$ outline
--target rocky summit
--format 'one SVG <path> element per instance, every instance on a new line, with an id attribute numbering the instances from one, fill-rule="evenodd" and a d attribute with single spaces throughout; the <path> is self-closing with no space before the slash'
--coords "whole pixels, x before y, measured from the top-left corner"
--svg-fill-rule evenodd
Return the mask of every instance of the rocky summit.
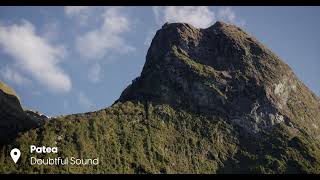
<path id="1" fill-rule="evenodd" d="M 234 25 L 230 25 L 218 22 L 208 29 L 197 29 L 188 24 L 166 24 L 157 33 L 148 52 L 146 63 L 141 74 L 123 93 L 119 101 L 133 100 L 144 101 L 150 101 L 161 104 L 167 104 L 196 113 L 208 115 L 217 115 L 229 122 L 243 127 L 247 132 L 255 134 L 264 131 L 268 131 L 281 123 L 293 132 L 299 131 L 313 134 L 315 138 L 320 139 L 318 131 L 320 115 L 320 108 L 319 99 L 299 81 L 290 68 L 274 54 L 255 39 Z"/>
<path id="2" fill-rule="evenodd" d="M 157 32 L 148 51 L 145 64 L 141 73 L 122 93 L 120 97 L 111 107 L 94 112 L 52 118 L 39 127 L 33 128 L 17 137 L 14 142 L 4 145 L 0 152 L 0 172 L 31 173 L 35 172 L 66 173 L 320 173 L 320 99 L 298 79 L 289 66 L 256 39 L 235 25 L 217 22 L 207 29 L 198 29 L 186 23 L 166 23 Z M 98 156 L 101 162 L 100 166 L 86 167 L 62 167 L 44 166 L 34 167 L 29 165 L 28 157 L 22 158 L 20 168 L 16 168 L 5 155 L 14 145 L 27 153 L 30 144 L 60 147 L 59 156 L 66 157 L 71 155 L 79 157 Z M 0 104 L 2 109 L 7 105 Z"/>

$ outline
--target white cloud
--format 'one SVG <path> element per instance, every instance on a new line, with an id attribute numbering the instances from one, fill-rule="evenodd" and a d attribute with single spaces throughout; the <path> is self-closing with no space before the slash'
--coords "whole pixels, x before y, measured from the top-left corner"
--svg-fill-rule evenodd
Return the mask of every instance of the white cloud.
<path id="1" fill-rule="evenodd" d="M 164 24 L 166 22 L 172 23 L 175 22 L 188 23 L 198 28 L 206 28 L 212 25 L 217 20 L 225 21 L 226 22 L 235 24 L 241 26 L 245 26 L 245 20 L 238 17 L 232 7 L 218 7 L 217 12 L 211 10 L 206 6 L 189 6 L 185 7 L 181 6 L 182 7 L 167 6 L 169 7 L 153 7 L 153 12 L 157 23 L 160 25 Z"/>
<path id="2" fill-rule="evenodd" d="M 94 106 L 93 102 L 82 92 L 79 92 L 78 95 L 78 100 L 79 104 L 87 108 L 90 108 Z"/>
<path id="3" fill-rule="evenodd" d="M 64 8 L 65 12 L 66 15 L 71 17 L 74 16 L 87 16 L 87 14 L 90 9 L 90 7 L 88 6 L 67 6 Z"/>
<path id="4" fill-rule="evenodd" d="M 6 53 L 11 56 L 12 56 L 14 61 L 12 65 L 16 66 L 21 71 L 31 76 L 42 84 L 48 87 L 48 89 L 57 92 L 68 92 L 71 88 L 71 81 L 69 77 L 62 69 L 59 65 L 62 59 L 65 55 L 65 49 L 61 46 L 56 46 L 49 43 L 46 39 L 39 36 L 35 33 L 35 29 L 33 25 L 27 21 L 23 21 L 23 23 L 19 25 L 16 24 L 7 26 L 0 24 L 0 46 L 4 53 Z"/>
<path id="5" fill-rule="evenodd" d="M 101 58 L 105 56 L 108 52 L 115 51 L 119 53 L 128 53 L 134 51 L 135 49 L 134 47 L 127 45 L 124 38 L 122 37 L 123 33 L 128 32 L 130 30 L 128 17 L 121 13 L 120 8 L 114 7 L 106 8 L 104 12 L 101 16 L 102 20 L 101 26 L 93 30 L 80 35 L 77 39 L 76 44 L 78 50 L 81 55 L 86 58 L 91 59 Z"/>
<path id="6" fill-rule="evenodd" d="M 221 7 L 223 8 L 219 8 L 218 15 L 219 18 L 223 18 L 231 22 L 235 20 L 236 16 L 234 12 L 232 11 L 231 7 Z"/>
<path id="7" fill-rule="evenodd" d="M 171 23 L 176 22 L 188 23 L 196 27 L 201 28 L 206 28 L 213 24 L 215 20 L 215 13 L 208 8 L 210 7 L 204 6 L 183 6 L 179 7 L 170 6 L 166 7 L 153 7 L 153 12 L 155 16 L 156 20 L 159 25 L 161 25 L 167 22 Z"/>
<path id="8" fill-rule="evenodd" d="M 101 79 L 101 66 L 99 64 L 95 64 L 91 66 L 88 73 L 88 78 L 89 78 L 91 82 L 96 83 L 100 81 Z"/>
<path id="9" fill-rule="evenodd" d="M 80 26 L 86 25 L 89 18 L 90 12 L 90 11 L 92 8 L 93 7 L 85 6 L 65 6 L 64 11 L 67 16 L 71 18 L 77 18 Z"/>
<path id="10" fill-rule="evenodd" d="M 0 75 L 5 79 L 16 84 L 21 85 L 25 85 L 30 83 L 31 81 L 29 79 L 22 75 L 16 70 L 8 66 L 3 68 L 0 71 Z"/>
<path id="11" fill-rule="evenodd" d="M 236 16 L 236 14 L 232 8 L 230 7 L 219 7 L 218 11 L 218 15 L 217 19 L 220 20 L 230 23 L 231 23 L 241 26 L 245 26 L 245 21 L 242 19 Z"/>

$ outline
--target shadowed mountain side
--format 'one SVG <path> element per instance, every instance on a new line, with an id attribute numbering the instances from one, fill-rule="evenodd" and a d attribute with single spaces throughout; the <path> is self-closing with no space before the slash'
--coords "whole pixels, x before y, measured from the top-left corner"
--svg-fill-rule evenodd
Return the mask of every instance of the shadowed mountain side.
<path id="1" fill-rule="evenodd" d="M 6 144 L 10 142 L 15 139 L 19 132 L 22 132 L 30 129 L 37 126 L 38 123 L 27 116 L 27 115 L 22 108 L 18 97 L 13 89 L 1 82 L 0 83 L 0 105 L 1 103 L 0 110 L 0 145 Z"/>

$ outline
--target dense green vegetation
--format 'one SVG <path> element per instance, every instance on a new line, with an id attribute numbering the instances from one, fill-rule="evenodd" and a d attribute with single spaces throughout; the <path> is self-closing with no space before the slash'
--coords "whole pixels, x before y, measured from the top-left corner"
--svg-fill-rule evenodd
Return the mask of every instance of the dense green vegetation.
<path id="1" fill-rule="evenodd" d="M 0 86 L 7 93 L 2 93 L 0 111 L 0 139 L 7 140 L 9 136 L 14 141 L 4 142 L 5 146 L 0 146 L 0 173 L 320 173 L 319 111 L 320 107 L 319 99 L 305 86 L 301 83 L 288 66 L 260 43 L 235 26 L 219 22 L 207 29 L 197 29 L 187 24 L 175 23 L 165 25 L 156 35 L 147 54 L 146 63 L 141 73 L 123 92 L 117 101 L 109 108 L 93 112 L 50 118 L 42 117 L 36 113 L 23 111 L 17 98 L 7 95 L 13 92 L 5 86 Z M 30 166 L 30 156 L 41 158 L 57 157 L 66 158 L 74 157 L 83 159 L 92 158 L 99 158 L 100 165 L 78 166 Z M 58 154 L 29 154 L 29 145 L 59 147 Z M 8 154 L 14 146 L 22 150 L 22 157 L 15 165 Z M 16 132 L 21 132 L 16 139 Z"/>
<path id="2" fill-rule="evenodd" d="M 119 103 L 107 109 L 89 113 L 65 116 L 57 119 L 50 120 L 41 127 L 34 129 L 22 134 L 13 144 L 2 148 L 0 152 L 0 173 L 7 173 L 235 173 L 239 172 L 264 173 L 278 173 L 319 172 L 318 156 L 312 156 L 318 148 L 313 147 L 312 142 L 299 138 L 284 137 L 283 130 L 273 132 L 274 136 L 263 135 L 256 139 L 222 120 L 217 117 L 206 117 L 189 113 L 182 110 L 176 110 L 167 105 L 158 105 L 127 102 Z M 65 157 L 74 156 L 78 158 L 94 158 L 99 157 L 100 165 L 96 166 L 30 166 L 30 157 L 29 148 L 31 144 L 42 146 L 58 146 L 59 150 L 58 154 L 35 155 L 40 158 L 60 156 Z M 12 147 L 19 147 L 23 155 L 16 166 L 8 155 Z"/>

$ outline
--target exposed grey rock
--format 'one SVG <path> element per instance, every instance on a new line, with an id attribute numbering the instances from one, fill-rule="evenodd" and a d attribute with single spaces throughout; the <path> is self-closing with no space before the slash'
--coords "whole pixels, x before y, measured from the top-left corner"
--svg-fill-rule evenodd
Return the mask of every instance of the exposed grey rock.
<path id="1" fill-rule="evenodd" d="M 283 124 L 290 128 L 303 127 L 297 131 L 306 131 L 311 134 L 318 134 L 317 128 L 320 124 L 320 104 L 315 95 L 299 81 L 290 68 L 266 47 L 238 27 L 221 22 L 218 22 L 206 29 L 198 29 L 188 24 L 178 23 L 166 23 L 156 34 L 149 48 L 145 65 L 141 74 L 122 94 L 118 101 L 134 100 L 143 101 L 151 101 L 157 103 L 165 103 L 194 112 L 210 115 L 218 115 L 229 121 L 242 127 L 252 134 L 269 131 L 275 126 Z M 315 109 L 306 108 L 307 101 Z M 308 123 L 299 121 L 303 117 Z M 303 108 L 303 113 L 297 114 Z M 295 105 L 300 103 L 300 107 Z"/>

